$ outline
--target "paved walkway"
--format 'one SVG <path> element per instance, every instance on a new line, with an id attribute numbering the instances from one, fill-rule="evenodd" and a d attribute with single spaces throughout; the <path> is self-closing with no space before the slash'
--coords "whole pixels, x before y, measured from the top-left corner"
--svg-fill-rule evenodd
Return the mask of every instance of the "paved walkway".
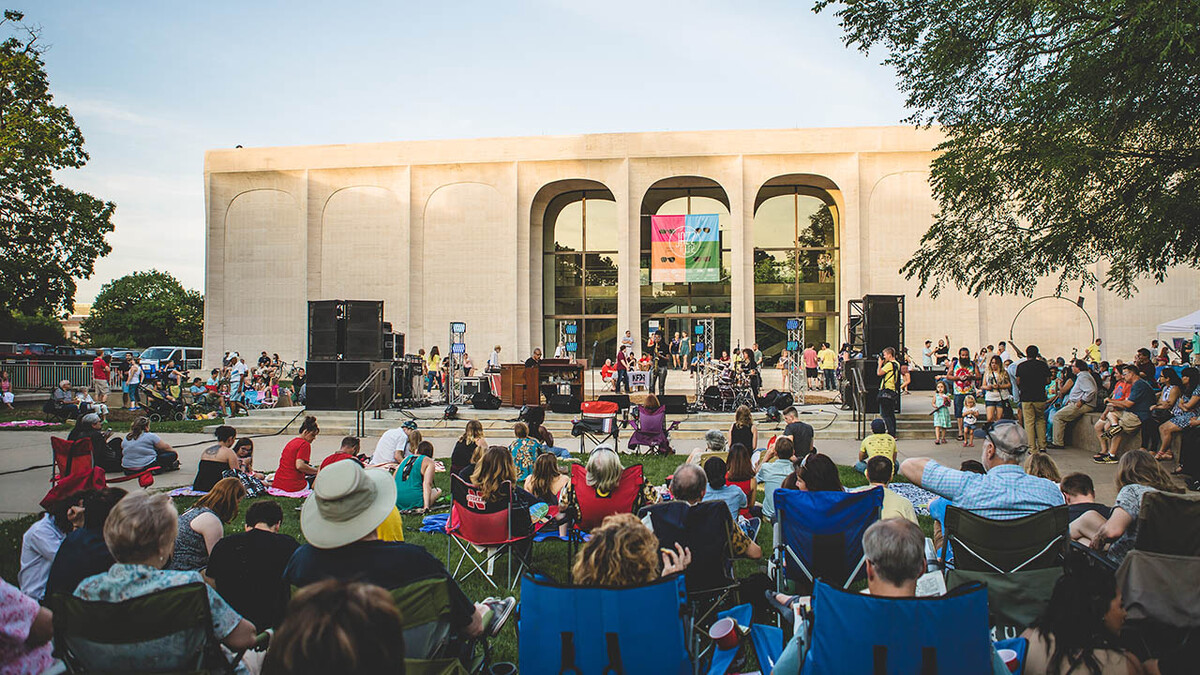
<path id="1" fill-rule="evenodd" d="M 38 502 L 48 490 L 51 433 L 35 431 L 0 431 L 0 520 L 38 511 Z M 211 436 L 203 434 L 162 434 L 163 438 L 179 451 L 183 470 L 156 477 L 155 488 L 173 488 L 191 484 L 202 449 L 214 442 Z M 1084 451 L 1067 449 L 1051 452 L 1063 474 L 1079 470 L 1090 475 L 1096 485 L 1098 498 L 1109 504 L 1115 497 L 1115 465 L 1095 465 Z M 956 467 L 965 459 L 980 459 L 981 440 L 972 448 L 963 448 L 959 442 L 936 446 L 929 440 L 899 440 L 900 459 L 922 456 L 934 458 L 947 465 Z M 281 436 L 255 438 L 255 465 L 259 470 L 270 471 L 276 467 L 283 447 L 292 436 Z M 822 440 L 818 431 L 816 442 L 819 451 L 829 455 L 839 464 L 852 464 L 857 458 L 858 442 L 850 440 Z M 314 444 L 314 463 L 335 451 L 341 441 L 339 437 L 320 436 Z M 448 457 L 454 445 L 453 439 L 431 439 L 437 457 Z M 700 445 L 701 441 L 683 441 L 676 450 L 683 454 Z M 363 452 L 371 453 L 378 439 L 368 438 L 363 441 Z M 762 424 L 760 434 L 771 433 L 774 427 Z M 43 467 L 28 471 L 9 473 L 31 466 Z M 507 442 L 508 438 L 491 439 L 494 443 Z M 124 483 L 124 487 L 136 489 L 136 483 Z"/>

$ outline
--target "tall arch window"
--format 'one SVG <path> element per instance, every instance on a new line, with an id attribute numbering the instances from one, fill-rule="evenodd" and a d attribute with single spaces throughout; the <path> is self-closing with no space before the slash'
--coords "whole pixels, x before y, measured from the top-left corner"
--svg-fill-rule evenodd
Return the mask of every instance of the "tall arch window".
<path id="1" fill-rule="evenodd" d="M 727 196 L 720 185 L 710 179 L 698 177 L 675 177 L 656 182 L 647 192 L 642 202 L 640 237 L 640 293 L 642 339 L 646 339 L 650 327 L 657 325 L 670 338 L 674 333 L 691 334 L 697 318 L 714 318 L 714 340 L 718 357 L 721 351 L 730 349 L 731 272 L 732 258 L 727 230 L 730 219 Z M 718 214 L 721 256 L 719 281 L 714 283 L 652 283 L 651 236 L 651 216 L 656 215 L 685 215 L 690 214 Z"/>
<path id="2" fill-rule="evenodd" d="M 578 351 L 574 358 L 587 358 L 598 363 L 615 356 L 617 340 L 616 331 L 617 305 L 617 212 L 613 196 L 607 189 L 566 191 L 552 198 L 546 208 L 543 231 L 543 297 L 544 309 L 543 348 L 547 356 L 553 355 L 560 339 L 560 329 L 564 322 L 574 322 L 578 330 Z"/>
<path id="3" fill-rule="evenodd" d="M 765 357 L 776 358 L 787 343 L 786 318 L 800 316 L 805 321 L 806 343 L 828 342 L 836 347 L 838 324 L 838 269 L 839 259 L 837 207 L 828 192 L 810 185 L 795 184 L 764 187 L 759 196 L 754 218 L 754 244 L 755 336 Z"/>

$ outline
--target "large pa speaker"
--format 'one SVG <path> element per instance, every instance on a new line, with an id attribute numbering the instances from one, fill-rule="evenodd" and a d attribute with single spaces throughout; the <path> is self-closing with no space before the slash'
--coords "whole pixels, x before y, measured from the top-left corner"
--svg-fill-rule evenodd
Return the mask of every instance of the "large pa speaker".
<path id="1" fill-rule="evenodd" d="M 362 360 L 367 361 L 392 360 L 392 355 L 383 355 L 383 301 L 327 300 L 328 301 L 309 301 L 309 360 Z"/>
<path id="2" fill-rule="evenodd" d="M 354 392 L 371 374 L 375 368 L 385 368 L 385 374 L 381 385 L 386 392 L 391 385 L 392 375 L 387 368 L 388 364 L 376 361 L 309 361 L 306 365 L 306 372 L 308 376 L 306 392 L 308 396 L 305 406 L 314 410 L 354 410 L 357 406 L 357 396 Z"/>
<path id="3" fill-rule="evenodd" d="M 892 347 L 896 349 L 897 358 L 902 360 L 904 347 L 904 295 L 865 295 L 863 299 L 864 329 L 865 333 L 864 337 L 865 355 L 874 358 L 881 354 L 884 347 Z"/>
<path id="4" fill-rule="evenodd" d="M 910 380 L 909 391 L 936 391 L 936 381 L 945 374 L 936 370 L 925 370 L 909 369 Z"/>
<path id="5" fill-rule="evenodd" d="M 686 415 L 689 413 L 687 399 L 685 395 L 663 395 L 658 397 L 660 402 L 665 408 L 667 414 L 678 415 Z"/>
<path id="6" fill-rule="evenodd" d="M 556 394 L 549 397 L 549 406 L 555 413 L 570 414 L 580 413 L 581 405 L 579 400 L 571 395 Z"/>

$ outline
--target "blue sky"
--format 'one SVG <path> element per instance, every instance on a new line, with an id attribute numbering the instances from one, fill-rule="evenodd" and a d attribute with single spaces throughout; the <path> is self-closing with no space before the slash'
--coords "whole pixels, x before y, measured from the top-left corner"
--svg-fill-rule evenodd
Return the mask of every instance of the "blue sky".
<path id="1" fill-rule="evenodd" d="M 844 48 L 835 17 L 811 12 L 811 1 L 671 2 L 616 0 L 601 3 L 542 0 L 500 2 L 225 2 L 10 0 L 3 6 L 24 11 L 28 22 L 42 25 L 52 92 L 70 108 L 86 139 L 91 160 L 85 169 L 61 174 L 64 183 L 117 203 L 111 254 L 97 263 L 95 276 L 79 283 L 78 302 L 90 302 L 102 283 L 130 272 L 155 267 L 174 273 L 186 286 L 202 290 L 204 237 L 203 151 L 214 148 L 634 131 L 895 125 L 906 115 L 892 70 L 879 65 L 883 54 L 866 55 Z"/>

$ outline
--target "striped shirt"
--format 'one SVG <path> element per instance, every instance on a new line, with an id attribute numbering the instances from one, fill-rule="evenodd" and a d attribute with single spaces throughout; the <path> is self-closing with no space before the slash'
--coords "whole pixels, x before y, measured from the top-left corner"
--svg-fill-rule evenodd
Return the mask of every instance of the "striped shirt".
<path id="1" fill-rule="evenodd" d="M 1058 486 L 1050 480 L 1028 475 L 1020 465 L 1002 464 L 994 467 L 985 474 L 960 471 L 939 464 L 931 459 L 925 466 L 920 486 L 945 498 L 958 507 L 986 518 L 997 520 L 1009 520 L 1031 515 L 1052 507 L 1064 504 L 1064 498 Z"/>

